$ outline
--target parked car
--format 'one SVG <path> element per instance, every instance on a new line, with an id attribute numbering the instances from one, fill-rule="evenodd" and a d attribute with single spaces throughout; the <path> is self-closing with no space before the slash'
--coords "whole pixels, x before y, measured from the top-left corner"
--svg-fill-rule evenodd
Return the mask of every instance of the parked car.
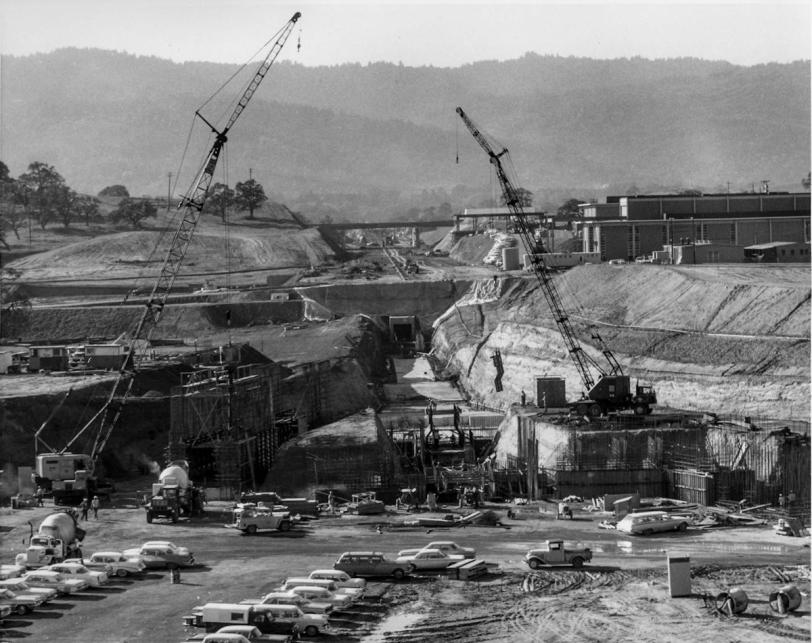
<path id="1" fill-rule="evenodd" d="M 176 569 L 182 567 L 191 567 L 196 563 L 193 555 L 186 547 L 180 547 L 169 541 L 147 541 L 139 548 L 123 550 L 122 555 L 128 558 L 137 557 L 141 559 L 147 569 Z"/>
<path id="2" fill-rule="evenodd" d="M 417 549 L 413 549 L 403 550 L 398 553 L 398 557 L 411 556 L 421 551 L 430 549 L 442 551 L 452 558 L 462 559 L 466 558 L 473 559 L 476 554 L 475 549 L 461 546 L 451 541 L 435 541 Z"/>
<path id="3" fill-rule="evenodd" d="M 279 589 L 282 591 L 290 591 L 292 588 L 300 586 L 312 586 L 321 587 L 328 590 L 333 593 L 347 595 L 354 601 L 363 596 L 363 589 L 346 587 L 339 587 L 337 583 L 331 579 L 303 577 L 292 577 L 287 579 Z"/>
<path id="4" fill-rule="evenodd" d="M 651 511 L 628 514 L 617 523 L 616 530 L 633 535 L 640 535 L 647 536 L 658 532 L 675 531 L 685 531 L 688 527 L 688 519 L 684 516 L 672 515 L 667 512 L 661 511 Z"/>
<path id="5" fill-rule="evenodd" d="M 42 596 L 34 594 L 17 593 L 5 588 L 0 588 L 0 604 L 9 605 L 14 613 L 22 616 L 32 611 L 36 607 L 40 606 L 45 601 Z"/>
<path id="6" fill-rule="evenodd" d="M 330 580 L 336 583 L 339 589 L 359 589 L 362 593 L 366 586 L 366 580 L 359 578 L 354 578 L 344 571 L 333 569 L 318 569 L 313 571 L 309 574 L 309 578 L 316 579 Z"/>
<path id="7" fill-rule="evenodd" d="M 91 570 L 102 571 L 106 572 L 109 577 L 116 576 L 121 577 L 142 574 L 147 567 L 140 557 L 126 557 L 121 552 L 113 551 L 95 552 L 88 558 L 84 559 L 84 565 Z M 78 559 L 69 559 L 64 562 L 82 562 Z"/>
<path id="8" fill-rule="evenodd" d="M 304 613 L 329 614 L 333 609 L 333 604 L 326 602 L 312 601 L 292 592 L 271 592 L 258 599 L 249 599 L 241 601 L 241 604 L 269 604 L 292 605 L 298 606 Z"/>
<path id="9" fill-rule="evenodd" d="M 57 572 L 48 570 L 34 570 L 21 577 L 26 583 L 32 587 L 42 587 L 56 590 L 60 594 L 71 594 L 86 589 L 88 585 L 87 581 L 79 578 L 71 578 Z"/>
<path id="10" fill-rule="evenodd" d="M 60 573 L 70 578 L 77 578 L 85 580 L 89 587 L 99 587 L 108 583 L 108 579 L 107 572 L 90 570 L 85 566 L 80 563 L 66 562 L 54 564 L 43 568 Z"/>
<path id="11" fill-rule="evenodd" d="M 397 580 L 402 579 L 408 571 L 404 566 L 386 558 L 382 553 L 374 552 L 344 552 L 334 564 L 334 568 L 345 572 L 351 576 L 366 577 L 387 577 L 391 576 Z"/>
<path id="12" fill-rule="evenodd" d="M 337 610 L 347 609 L 353 605 L 355 600 L 352 596 L 332 591 L 326 588 L 313 586 L 294 586 L 289 591 L 309 601 L 321 603 L 327 603 Z"/>
<path id="13" fill-rule="evenodd" d="M 310 637 L 315 636 L 321 633 L 329 633 L 332 629 L 328 622 L 327 615 L 307 614 L 296 606 L 286 605 L 275 605 L 269 604 L 264 606 L 273 617 L 274 623 L 281 624 L 290 624 L 292 631 L 297 631 L 306 636 Z"/>
<path id="14" fill-rule="evenodd" d="M 25 567 L 20 565 L 12 564 L 2 564 L 0 567 L 0 580 L 18 577 L 22 575 L 25 571 Z"/>
<path id="15" fill-rule="evenodd" d="M 264 634 L 256 627 L 252 625 L 228 625 L 221 628 L 214 633 L 195 635 L 185 640 L 184 643 L 291 643 L 294 639 L 292 634 Z"/>
<path id="16" fill-rule="evenodd" d="M 0 625 L 2 624 L 4 619 L 12 613 L 12 610 L 10 606 L 0 604 Z"/>
<path id="17" fill-rule="evenodd" d="M 43 602 L 48 602 L 58 596 L 58 592 L 56 589 L 41 587 L 34 587 L 25 582 L 22 578 L 15 578 L 0 581 L 0 588 L 6 588 L 16 593 L 33 594 L 42 597 Z"/>
<path id="18" fill-rule="evenodd" d="M 443 569 L 447 568 L 451 564 L 463 559 L 459 557 L 451 557 L 442 551 L 435 549 L 428 549 L 419 551 L 413 555 L 399 556 L 395 561 L 401 564 L 410 566 L 410 571 L 423 571 Z"/>

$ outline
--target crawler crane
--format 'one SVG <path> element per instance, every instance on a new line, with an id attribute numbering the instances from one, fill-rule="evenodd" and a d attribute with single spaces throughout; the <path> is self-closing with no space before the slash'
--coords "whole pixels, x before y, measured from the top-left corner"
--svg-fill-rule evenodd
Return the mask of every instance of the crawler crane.
<path id="1" fill-rule="evenodd" d="M 456 111 L 474 138 L 487 154 L 497 176 L 506 206 L 510 211 L 515 227 L 530 258 L 532 268 L 553 316 L 554 320 L 581 379 L 584 389 L 582 398 L 571 404 L 572 410 L 580 415 L 596 417 L 612 412 L 631 409 L 638 415 L 651 413 L 651 406 L 656 403 L 656 393 L 652 387 L 637 384 L 633 390 L 628 376 L 623 373 L 621 366 L 609 348 L 605 346 L 598 335 L 593 336 L 600 346 L 609 368 L 604 368 L 583 350 L 574 332 L 549 268 L 544 261 L 541 248 L 534 239 L 528 219 L 523 210 L 519 192 L 508 175 L 503 159 L 509 160 L 509 150 L 497 144 L 474 124 L 460 106 Z M 499 153 L 494 150 L 502 147 Z"/>
<path id="2" fill-rule="evenodd" d="M 117 378 L 106 401 L 96 414 L 74 435 L 64 448 L 57 451 L 48 446 L 37 433 L 35 447 L 38 451 L 41 442 L 50 452 L 36 455 L 37 483 L 52 489 L 56 504 L 76 502 L 95 490 L 95 465 L 120 417 L 133 385 L 135 365 L 135 352 L 138 347 L 146 346 L 159 320 L 205 204 L 220 154 L 227 141 L 227 135 L 251 99 L 286 42 L 301 14 L 297 11 L 277 34 L 275 42 L 243 91 L 223 129 L 219 130 L 197 111 L 196 115 L 210 127 L 215 136 L 215 140 L 192 184 L 181 200 L 179 208 L 183 210 L 183 216 L 174 234 L 159 275 L 152 289 L 137 325 L 127 344 Z M 96 425 L 92 448 L 87 455 L 70 453 L 71 445 Z"/>

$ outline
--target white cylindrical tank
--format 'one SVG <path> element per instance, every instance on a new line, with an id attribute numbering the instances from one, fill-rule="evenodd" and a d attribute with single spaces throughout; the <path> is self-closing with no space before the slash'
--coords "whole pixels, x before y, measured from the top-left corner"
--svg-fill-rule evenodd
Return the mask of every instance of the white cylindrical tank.
<path id="1" fill-rule="evenodd" d="M 188 487 L 189 481 L 188 470 L 183 465 L 176 463 L 172 463 L 162 471 L 159 476 L 159 480 L 162 484 L 169 485 L 176 485 L 182 488 Z"/>

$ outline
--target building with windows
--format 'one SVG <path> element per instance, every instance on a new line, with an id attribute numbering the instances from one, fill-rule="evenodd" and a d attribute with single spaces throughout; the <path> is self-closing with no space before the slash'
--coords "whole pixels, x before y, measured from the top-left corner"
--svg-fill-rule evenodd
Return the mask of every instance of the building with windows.
<path id="1" fill-rule="evenodd" d="M 661 195 L 608 197 L 605 204 L 582 204 L 579 208 L 582 214 L 581 231 L 584 252 L 598 252 L 603 260 L 620 259 L 631 261 L 669 246 L 683 246 L 704 243 L 745 248 L 749 246 L 779 242 L 810 244 L 810 193 L 758 193 L 713 195 Z"/>

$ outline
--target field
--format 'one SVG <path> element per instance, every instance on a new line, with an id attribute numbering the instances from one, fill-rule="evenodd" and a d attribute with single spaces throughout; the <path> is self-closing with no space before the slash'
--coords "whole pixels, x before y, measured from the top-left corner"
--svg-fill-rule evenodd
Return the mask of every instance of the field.
<path id="1" fill-rule="evenodd" d="M 192 607 L 210 601 L 237 601 L 262 595 L 289 577 L 319 567 L 330 567 L 341 551 L 378 550 L 393 556 L 400 549 L 423 545 L 434 539 L 448 539 L 477 549 L 477 557 L 490 563 L 489 573 L 469 582 L 438 576 L 413 577 L 400 582 L 370 581 L 373 597 L 330 620 L 336 631 L 318 639 L 340 643 L 362 641 L 410 642 L 439 640 L 464 642 L 485 641 L 670 641 L 674 640 L 775 641 L 810 640 L 809 540 L 777 536 L 769 526 L 683 533 L 639 538 L 597 528 L 602 515 L 577 510 L 571 522 L 539 517 L 503 521 L 503 527 L 468 526 L 448 529 L 394 528 L 407 514 L 345 518 L 331 517 L 300 523 L 289 533 L 269 532 L 248 538 L 223 527 L 230 513 L 227 502 L 209 503 L 205 518 L 190 522 L 146 524 L 143 512 L 122 495 L 100 510 L 99 519 L 82 523 L 88 532 L 83 545 L 85 553 L 103 549 L 123 549 L 151 539 L 168 539 L 192 549 L 200 567 L 182 572 L 180 584 L 171 584 L 168 573 L 154 570 L 141 579 L 116 579 L 104 588 L 55 601 L 28 616 L 7 618 L 0 640 L 56 641 L 105 643 L 181 641 L 195 630 L 185 630 L 182 618 Z M 548 567 L 532 573 L 521 561 L 526 549 L 557 536 L 589 546 L 595 554 L 592 563 L 580 569 Z M 52 509 L 3 510 L 0 520 L 4 564 L 24 549 L 30 521 L 35 524 Z M 680 598 L 669 597 L 666 555 L 676 553 L 691 556 L 692 596 Z M 779 617 L 768 605 L 768 594 L 792 580 L 805 596 L 799 610 Z M 736 618 L 716 614 L 714 596 L 735 586 L 745 589 L 751 602 L 746 612 Z M 504 517 L 507 506 L 492 506 Z M 463 511 L 446 507 L 444 513 Z"/>

